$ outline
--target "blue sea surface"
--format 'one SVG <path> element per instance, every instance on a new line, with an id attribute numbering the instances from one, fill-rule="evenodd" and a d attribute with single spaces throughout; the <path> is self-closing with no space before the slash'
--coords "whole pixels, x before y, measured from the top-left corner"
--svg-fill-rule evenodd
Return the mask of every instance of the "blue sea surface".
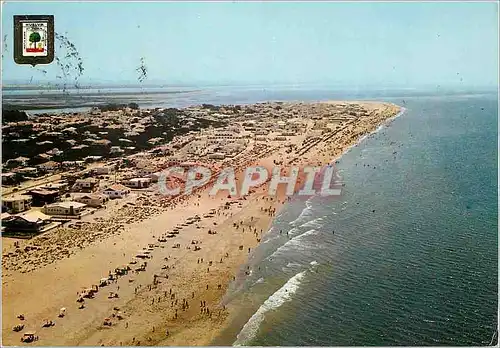
<path id="1" fill-rule="evenodd" d="M 233 287 L 226 300 L 238 309 L 239 317 L 214 343 L 265 346 L 310 345 L 330 346 L 395 345 L 442 346 L 489 345 L 498 325 L 498 269 L 497 136 L 498 108 L 496 95 L 418 97 L 405 99 L 406 112 L 344 155 L 337 166 L 345 184 L 343 197 L 327 203 L 315 198 L 288 205 L 276 220 L 260 246 L 249 259 L 252 274 L 238 287 Z M 288 231 L 290 235 L 280 234 L 279 230 Z M 401 100 L 390 100 L 400 104 Z"/>

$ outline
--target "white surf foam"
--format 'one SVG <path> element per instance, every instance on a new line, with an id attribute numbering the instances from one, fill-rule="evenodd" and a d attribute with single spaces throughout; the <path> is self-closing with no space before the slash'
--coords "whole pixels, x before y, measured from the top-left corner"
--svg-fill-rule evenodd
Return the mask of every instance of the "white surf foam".
<path id="1" fill-rule="evenodd" d="M 264 319 L 267 312 L 275 309 L 292 299 L 293 294 L 295 294 L 302 280 L 305 275 L 306 271 L 303 271 L 290 278 L 282 287 L 270 296 L 259 308 L 243 327 L 238 335 L 236 340 L 233 344 L 233 346 L 240 346 L 244 345 L 255 336 L 258 331 L 260 325 Z"/>
<path id="2" fill-rule="evenodd" d="M 323 226 L 323 224 L 321 224 L 321 221 L 323 221 L 323 218 L 319 217 L 319 218 L 314 219 L 305 223 L 299 226 L 302 227 L 310 227 L 319 228 Z"/>
<path id="3" fill-rule="evenodd" d="M 318 231 L 314 229 L 311 229 L 299 235 L 288 240 L 285 244 L 281 246 L 271 255 L 267 258 L 271 258 L 291 250 L 295 250 L 314 249 L 318 247 L 318 246 L 307 242 L 305 239 L 309 236 L 314 235 L 318 233 Z"/>
<path id="4" fill-rule="evenodd" d="M 302 220 L 302 219 L 306 218 L 311 215 L 312 211 L 312 205 L 311 201 L 312 197 L 305 202 L 305 206 L 306 205 L 304 208 L 296 219 L 289 223 L 291 225 L 295 225 L 299 224 Z"/>
<path id="5" fill-rule="evenodd" d="M 308 207 L 304 208 L 299 216 L 293 221 L 289 223 L 294 226 L 299 225 L 309 218 L 312 214 L 312 209 L 311 207 Z"/>

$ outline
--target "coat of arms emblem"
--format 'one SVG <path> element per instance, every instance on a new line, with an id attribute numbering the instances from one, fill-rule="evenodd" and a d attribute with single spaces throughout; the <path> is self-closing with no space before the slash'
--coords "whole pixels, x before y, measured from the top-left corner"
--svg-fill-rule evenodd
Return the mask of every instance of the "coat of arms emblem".
<path id="1" fill-rule="evenodd" d="M 14 18 L 14 60 L 19 64 L 29 64 L 33 65 L 42 64 L 48 64 L 52 62 L 54 58 L 54 17 L 51 15 L 16 15 Z"/>
<path id="2" fill-rule="evenodd" d="M 47 56 L 48 52 L 47 41 L 48 26 L 46 22 L 29 22 L 27 23 L 22 23 L 23 37 L 23 56 Z"/>

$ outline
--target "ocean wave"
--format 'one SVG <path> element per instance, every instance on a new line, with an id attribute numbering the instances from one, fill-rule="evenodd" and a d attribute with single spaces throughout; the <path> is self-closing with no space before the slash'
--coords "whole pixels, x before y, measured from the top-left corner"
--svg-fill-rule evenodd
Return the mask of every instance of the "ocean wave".
<path id="1" fill-rule="evenodd" d="M 297 218 L 288 224 L 295 226 L 296 225 L 297 225 L 301 224 L 304 220 L 305 219 L 309 218 L 312 214 L 312 205 L 307 205 L 306 203 L 306 207 L 305 207 Z"/>
<path id="2" fill-rule="evenodd" d="M 275 226 L 272 226 L 263 234 L 264 236 L 262 243 L 263 244 L 269 243 L 269 242 L 278 238 L 280 237 L 272 234 L 273 230 L 274 231 Z"/>
<path id="3" fill-rule="evenodd" d="M 299 268 L 303 268 L 307 265 L 294 262 L 289 262 L 286 266 L 282 267 L 282 270 L 285 272 L 290 270 L 291 269 L 295 268 L 295 269 Z M 312 261 L 308 264 L 312 267 L 309 267 L 309 270 L 312 271 L 316 268 L 314 267 L 320 264 L 316 261 Z"/>
<path id="4" fill-rule="evenodd" d="M 310 227 L 319 228 L 323 226 L 323 224 L 319 223 L 319 222 L 323 221 L 323 218 L 321 217 L 314 219 L 305 223 L 299 226 L 302 227 Z"/>
<path id="5" fill-rule="evenodd" d="M 275 235 L 275 236 L 270 237 L 263 241 L 262 244 L 265 244 L 277 239 L 281 237 L 279 235 Z"/>
<path id="6" fill-rule="evenodd" d="M 313 207 L 312 201 L 311 201 L 313 197 L 309 197 L 305 202 L 305 206 L 297 218 L 289 223 L 291 225 L 296 225 L 299 221 L 305 217 L 310 216 L 310 215 L 312 211 L 312 205 Z"/>
<path id="7" fill-rule="evenodd" d="M 314 235 L 318 233 L 318 231 L 314 229 L 311 229 L 297 236 L 292 238 L 285 243 L 277 249 L 274 253 L 266 258 L 271 258 L 291 250 L 295 250 L 314 249 L 318 247 L 317 245 L 313 245 L 309 243 L 307 243 L 304 239 L 309 236 Z"/>
<path id="8" fill-rule="evenodd" d="M 293 295 L 298 289 L 300 284 L 307 271 L 303 271 L 290 278 L 281 288 L 274 293 L 264 302 L 243 327 L 238 335 L 236 340 L 233 344 L 233 346 L 240 346 L 244 345 L 255 336 L 264 318 L 266 313 L 279 307 L 286 302 L 291 300 Z"/>

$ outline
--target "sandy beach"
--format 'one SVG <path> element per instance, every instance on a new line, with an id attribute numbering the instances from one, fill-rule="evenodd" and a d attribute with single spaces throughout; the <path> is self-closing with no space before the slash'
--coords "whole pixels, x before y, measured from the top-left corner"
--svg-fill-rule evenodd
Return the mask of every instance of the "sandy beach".
<path id="1" fill-rule="evenodd" d="M 133 191 L 128 197 L 111 201 L 106 208 L 83 218 L 81 222 L 50 231 L 32 239 L 19 240 L 19 248 L 15 247 L 12 239 L 3 238 L 2 311 L 2 345 L 20 345 L 21 332 L 13 332 L 12 326 L 22 323 L 25 331 L 35 331 L 40 339 L 30 344 L 43 346 L 82 345 L 126 346 L 166 345 L 170 346 L 207 345 L 229 324 L 235 314 L 230 305 L 222 302 L 228 288 L 244 280 L 246 275 L 246 262 L 287 200 L 284 185 L 280 185 L 276 197 L 268 197 L 265 184 L 243 197 L 228 198 L 227 192 L 220 192 L 215 198 L 208 195 L 211 185 L 174 202 L 159 194 L 156 188 Z M 361 138 L 374 131 L 400 111 L 397 105 L 371 102 L 357 102 L 369 111 L 368 115 L 345 122 L 341 129 L 306 147 L 299 146 L 304 138 L 296 137 L 292 140 L 298 148 L 291 154 L 281 142 L 269 143 L 267 148 L 254 156 L 240 158 L 236 180 L 239 188 L 243 178 L 243 169 L 247 166 L 261 165 L 270 170 L 276 161 L 283 161 L 282 167 L 291 164 L 302 167 L 309 165 L 325 165 L 333 162 Z M 117 268 L 128 266 L 130 271 L 100 288 L 92 299 L 77 302 L 81 292 L 105 278 Z M 145 249 L 150 251 L 151 258 L 140 260 L 134 256 Z M 180 232 L 174 237 L 162 241 L 165 234 L 178 226 Z M 54 327 L 41 328 L 45 319 L 55 321 Z M 135 271 L 145 260 L 147 264 L 144 271 Z M 61 307 L 66 309 L 64 317 L 58 317 Z M 118 298 L 109 298 L 110 292 L 118 294 Z M 22 313 L 25 318 L 22 322 L 16 317 Z M 102 325 L 107 317 L 110 325 Z M 195 223 L 187 223 L 196 216 Z"/>

